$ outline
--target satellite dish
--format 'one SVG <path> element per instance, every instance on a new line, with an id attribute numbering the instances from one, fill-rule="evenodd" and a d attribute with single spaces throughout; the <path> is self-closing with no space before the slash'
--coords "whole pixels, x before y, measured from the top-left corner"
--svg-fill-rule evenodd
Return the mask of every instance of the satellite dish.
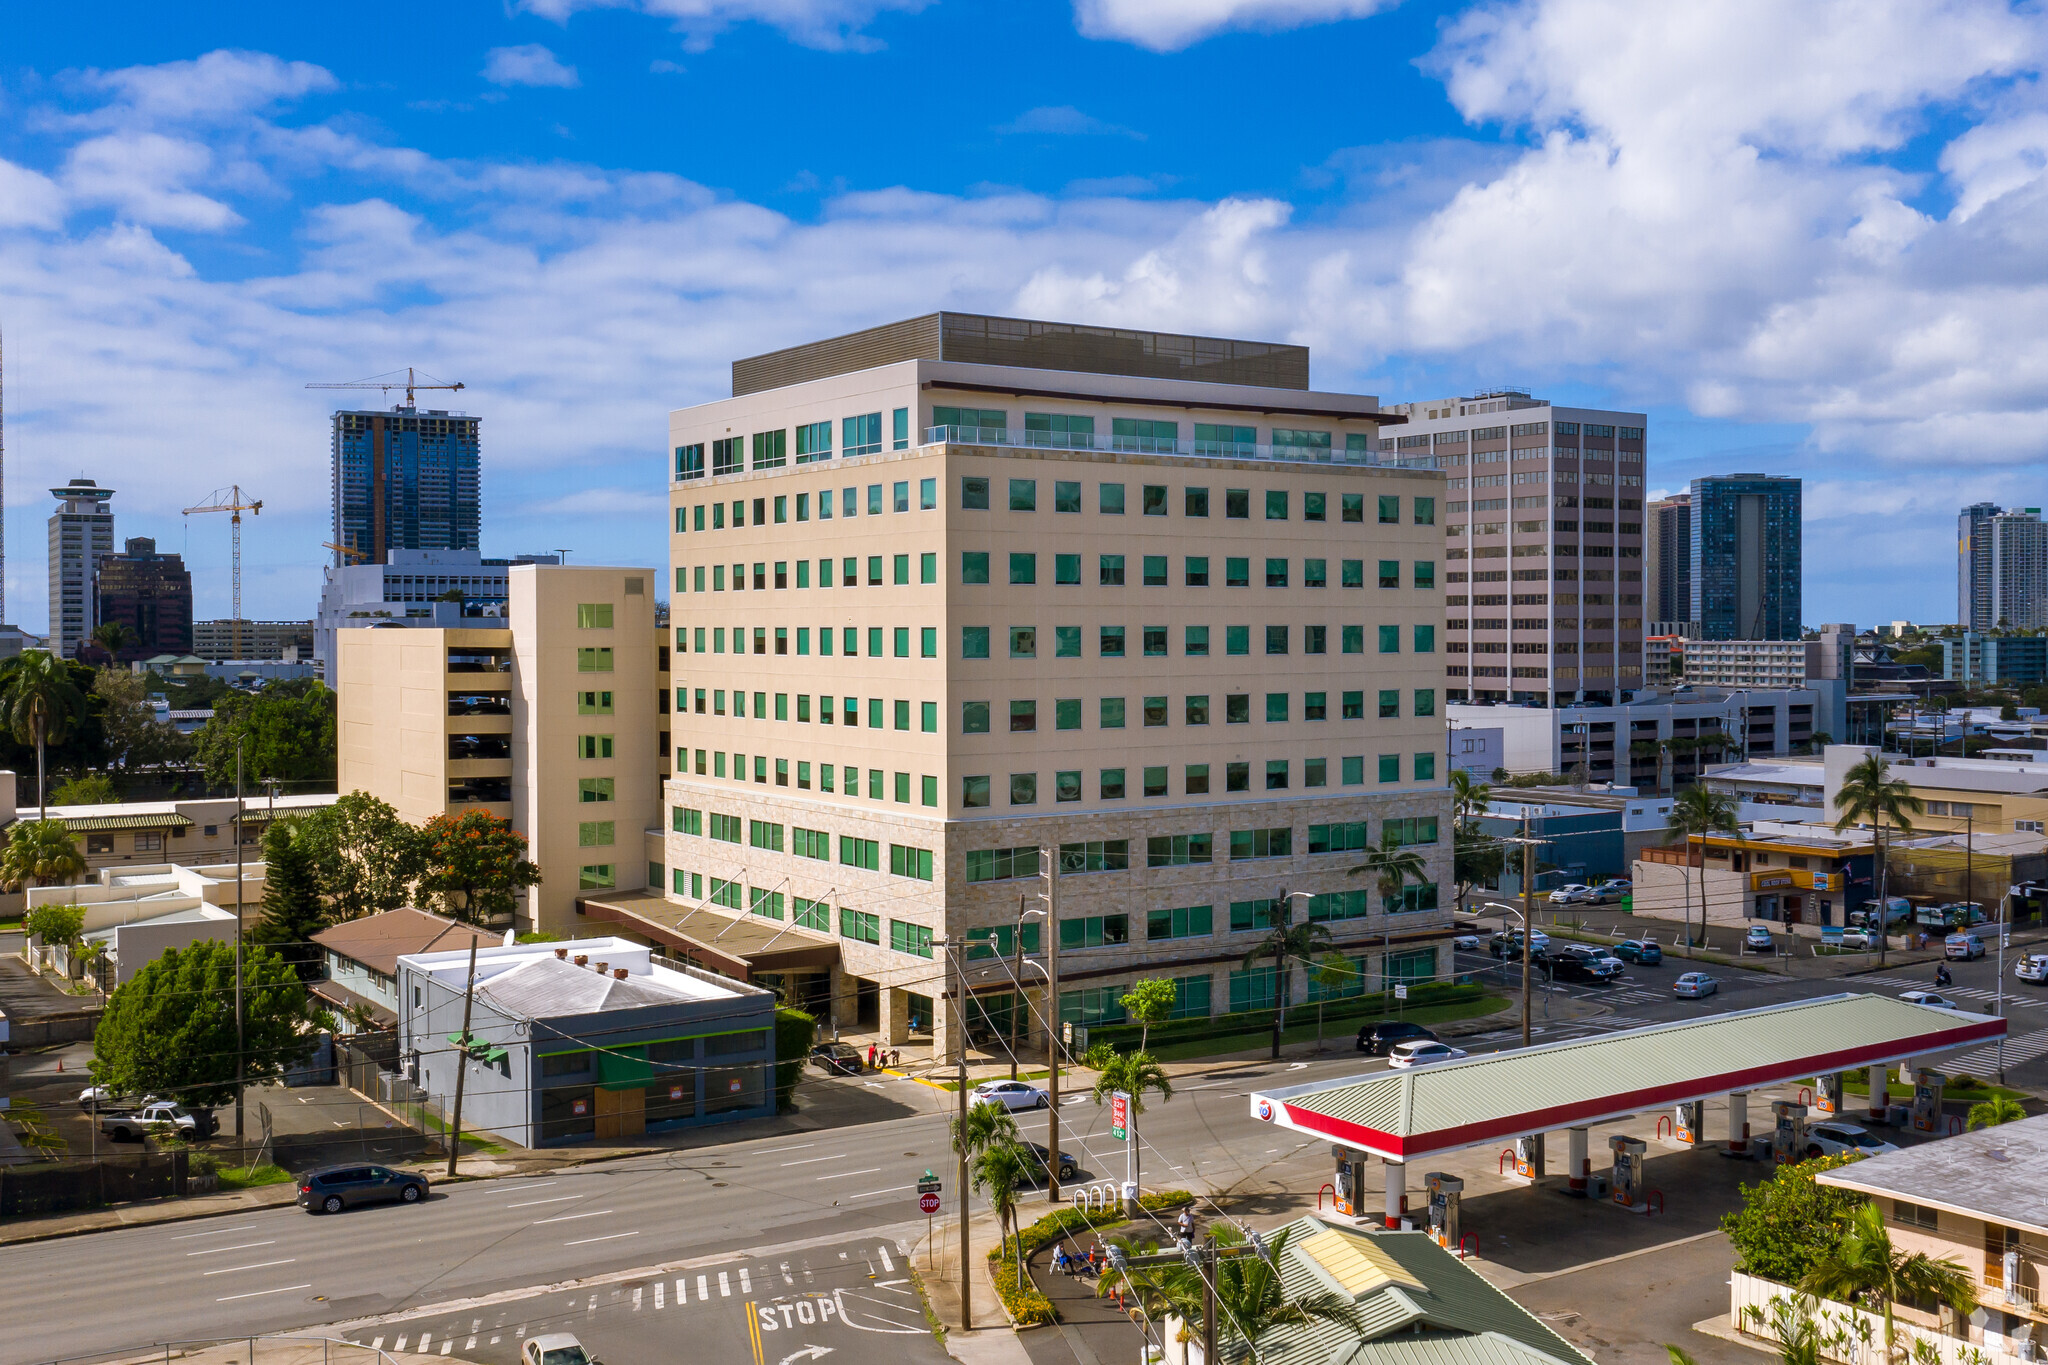
<path id="1" fill-rule="evenodd" d="M 516 941 L 516 932 L 513 928 L 508 928 L 503 935 L 502 946 L 507 947 L 515 946 Z"/>

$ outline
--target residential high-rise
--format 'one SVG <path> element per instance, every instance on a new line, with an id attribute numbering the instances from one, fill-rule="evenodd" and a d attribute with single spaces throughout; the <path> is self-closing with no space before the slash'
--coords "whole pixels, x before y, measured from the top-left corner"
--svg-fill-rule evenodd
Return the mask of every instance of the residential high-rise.
<path id="1" fill-rule="evenodd" d="M 84 477 L 50 490 L 60 504 L 48 519 L 49 649 L 60 658 L 71 658 L 97 624 L 94 584 L 98 559 L 114 550 L 114 516 L 108 504 L 114 492 Z"/>
<path id="2" fill-rule="evenodd" d="M 1796 640 L 1802 638 L 1802 555 L 1801 482 L 1797 477 L 1739 474 L 1696 479 L 1691 486 L 1691 606 L 1689 616 L 1705 640 Z"/>
<path id="3" fill-rule="evenodd" d="M 1958 622 L 1965 630 L 1986 631 L 1997 621 L 1992 606 L 1990 521 L 2005 510 L 1990 502 L 1981 502 L 1964 508 L 1958 516 Z"/>
<path id="4" fill-rule="evenodd" d="M 1691 608 L 1691 495 L 1683 493 L 1649 503 L 1645 523 L 1645 552 L 1649 588 L 1646 604 L 1650 618 L 1659 628 L 1683 633 Z"/>
<path id="5" fill-rule="evenodd" d="M 664 824 L 671 901 L 769 920 L 793 942 L 830 953 L 834 1021 L 872 1020 L 893 1040 L 929 1020 L 941 1056 L 962 1036 L 1031 1038 L 1021 996 L 1043 997 L 1047 914 L 1058 924 L 1060 1021 L 1113 1023 L 1134 977 L 1172 979 L 1181 1017 L 1270 1007 L 1283 979 L 1299 1001 L 1306 975 L 1243 962 L 1284 905 L 1290 920 L 1325 923 L 1352 972 L 1330 995 L 1450 976 L 1450 850 L 1442 710 L 1442 476 L 1378 454 L 1384 415 L 1374 397 L 1308 390 L 1305 348 L 943 313 L 734 364 L 734 397 L 671 413 L 675 767 Z M 1428 871 L 1389 900 L 1349 869 L 1383 838 L 1418 847 Z M 959 997 L 942 943 L 964 950 L 968 998 Z"/>
<path id="6" fill-rule="evenodd" d="M 347 549 L 336 552 L 335 563 L 384 564 L 393 549 L 476 550 L 479 546 L 480 492 L 479 419 L 461 413 L 402 406 L 386 411 L 337 411 L 332 417 L 332 542 Z"/>
<path id="7" fill-rule="evenodd" d="M 1643 414 L 1558 407 L 1513 389 L 1472 396 L 1393 405 L 1388 411 L 1408 416 L 1402 435 L 1380 438 L 1379 449 L 1405 465 L 1446 472 L 1447 695 L 1458 701 L 1609 704 L 1642 685 L 1645 600 L 1643 499 L 1646 419 Z"/>
<path id="8" fill-rule="evenodd" d="M 2048 526 L 2044 526 L 2038 508 L 2010 509 L 1990 518 L 1987 524 L 1989 547 L 1990 628 L 2033 630 L 2048 626 Z"/>
<path id="9" fill-rule="evenodd" d="M 185 655 L 193 652 L 193 608 L 191 576 L 178 554 L 159 554 L 153 538 L 129 537 L 123 553 L 101 555 L 97 562 L 96 623 L 120 623 L 130 630 L 130 641 L 118 652 L 117 662 L 151 658 L 162 654 Z"/>

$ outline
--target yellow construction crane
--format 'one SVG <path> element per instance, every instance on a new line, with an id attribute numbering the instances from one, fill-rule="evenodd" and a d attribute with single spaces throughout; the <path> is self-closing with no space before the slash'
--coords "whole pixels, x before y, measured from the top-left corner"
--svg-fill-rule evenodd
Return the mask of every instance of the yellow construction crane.
<path id="1" fill-rule="evenodd" d="M 261 512 L 262 501 L 248 499 L 237 484 L 227 489 L 214 491 L 204 504 L 183 509 L 185 515 L 225 512 L 231 513 L 232 539 L 232 643 L 234 656 L 238 659 L 245 657 L 242 650 L 241 563 L 241 514 L 246 510 L 253 515 Z"/>
<path id="2" fill-rule="evenodd" d="M 322 542 L 322 547 L 332 550 L 343 559 L 345 563 L 352 563 L 367 560 L 369 556 L 365 552 L 346 545 L 330 542 Z"/>
<path id="3" fill-rule="evenodd" d="M 395 388 L 404 389 L 406 397 L 405 407 L 416 407 L 415 392 L 420 389 L 458 391 L 464 389 L 464 383 L 442 383 L 428 378 L 429 382 L 420 382 L 413 366 L 405 368 L 403 381 L 398 380 L 396 371 L 362 380 L 337 383 L 308 383 L 305 388 L 319 390 L 352 389 L 380 389 L 386 393 Z"/>

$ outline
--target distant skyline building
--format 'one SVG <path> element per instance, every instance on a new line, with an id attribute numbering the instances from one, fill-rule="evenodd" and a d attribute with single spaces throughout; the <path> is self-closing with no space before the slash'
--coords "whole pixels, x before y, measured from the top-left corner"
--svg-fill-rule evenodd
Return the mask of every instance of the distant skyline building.
<path id="1" fill-rule="evenodd" d="M 1796 477 L 1741 473 L 1693 480 L 1691 487 L 1691 607 L 1687 619 L 1698 623 L 1700 637 L 1709 640 L 1796 640 L 1802 637 L 1802 482 Z"/>
<path id="2" fill-rule="evenodd" d="M 476 551 L 480 546 L 480 483 L 479 418 L 449 411 L 401 406 L 390 410 L 334 412 L 332 419 L 332 523 L 336 565 L 388 563 L 393 550 Z"/>
<path id="3" fill-rule="evenodd" d="M 2048 526 L 2044 526 L 2038 508 L 2010 509 L 1988 519 L 1990 628 L 2036 630 L 2048 625 Z"/>
<path id="4" fill-rule="evenodd" d="M 1659 628 L 1680 628 L 1691 619 L 1691 494 L 1682 493 L 1648 504 L 1645 521 L 1646 601 L 1649 617 Z"/>
<path id="5" fill-rule="evenodd" d="M 238 657 L 235 647 L 235 621 L 226 618 L 193 622 L 191 653 L 211 663 L 265 661 L 283 659 L 286 650 L 292 650 L 294 660 L 309 660 L 313 657 L 314 622 L 310 620 L 258 621 L 244 619 L 239 623 L 241 651 Z"/>
<path id="6" fill-rule="evenodd" d="M 126 541 L 123 553 L 102 555 L 97 561 L 95 623 L 117 622 L 130 628 L 131 640 L 115 656 L 120 663 L 166 654 L 185 655 L 192 652 L 193 606 L 191 575 L 178 554 L 158 554 L 154 538 L 134 537 Z"/>
<path id="7" fill-rule="evenodd" d="M 60 658 L 71 658 L 96 625 L 95 578 L 98 559 L 114 550 L 114 515 L 108 503 L 115 492 L 81 476 L 49 491 L 60 503 L 48 519 L 49 649 Z"/>
<path id="8" fill-rule="evenodd" d="M 2005 510 L 1994 503 L 1980 502 L 1964 508 L 1958 516 L 1958 588 L 1957 623 L 1965 630 L 1982 631 L 1990 629 L 1995 620 L 1992 607 L 1990 521 Z"/>
<path id="9" fill-rule="evenodd" d="M 391 550 L 389 562 L 326 567 L 313 634 L 313 657 L 326 665 L 329 686 L 337 683 L 337 632 L 344 629 L 389 626 L 454 628 L 486 626 L 481 618 L 499 616 L 508 599 L 509 568 L 516 564 L 559 564 L 559 555 L 548 554 L 486 560 L 474 550 Z"/>

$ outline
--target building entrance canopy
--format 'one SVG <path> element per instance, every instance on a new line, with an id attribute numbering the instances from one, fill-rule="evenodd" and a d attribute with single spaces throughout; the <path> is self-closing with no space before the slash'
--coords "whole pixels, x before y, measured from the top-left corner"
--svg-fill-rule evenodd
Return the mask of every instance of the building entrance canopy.
<path id="1" fill-rule="evenodd" d="M 2006 1021 L 1866 994 L 1839 995 L 1335 1082 L 1318 1083 L 1253 1093 L 1249 1101 L 1255 1118 L 1400 1162 L 1555 1129 L 1576 1128 L 1695 1100 L 1805 1080 L 1819 1075 L 1989 1043 L 2006 1034 Z"/>

